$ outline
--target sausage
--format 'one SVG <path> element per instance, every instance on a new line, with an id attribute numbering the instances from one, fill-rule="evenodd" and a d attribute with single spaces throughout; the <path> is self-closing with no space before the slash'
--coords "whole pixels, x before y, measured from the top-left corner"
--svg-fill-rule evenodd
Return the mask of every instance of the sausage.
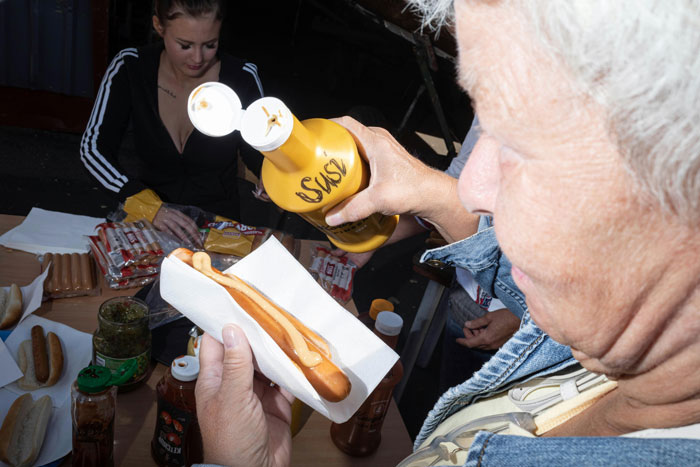
<path id="1" fill-rule="evenodd" d="M 92 278 L 93 273 L 91 265 L 90 258 L 89 254 L 84 253 L 80 255 L 80 269 L 81 275 L 80 282 L 82 290 L 90 291 L 94 288 L 93 277 Z"/>
<path id="2" fill-rule="evenodd" d="M 62 254 L 62 258 L 61 285 L 61 291 L 66 292 L 71 291 L 72 287 L 71 280 L 71 259 L 69 254 Z"/>
<path id="3" fill-rule="evenodd" d="M 62 265 L 62 254 L 54 254 L 53 257 L 52 285 L 49 291 L 52 293 L 58 293 L 61 289 L 62 283 L 61 279 Z"/>
<path id="4" fill-rule="evenodd" d="M 81 283 L 81 278 L 80 255 L 77 253 L 72 253 L 70 257 L 71 259 L 71 290 L 75 291 L 82 290 Z"/>
<path id="5" fill-rule="evenodd" d="M 44 383 L 48 380 L 49 374 L 48 352 L 46 342 L 44 335 L 43 328 L 39 325 L 35 325 L 31 330 L 32 351 L 34 364 L 35 374 L 37 381 Z"/>
<path id="6" fill-rule="evenodd" d="M 272 302 L 266 297 L 243 281 L 232 275 L 226 275 L 211 267 L 210 258 L 205 252 L 194 253 L 184 248 L 177 248 L 171 254 L 223 286 L 232 297 L 270 336 L 305 376 L 320 396 L 331 402 L 339 402 L 350 394 L 351 384 L 346 374 L 332 362 L 330 352 L 325 341 L 290 314 Z"/>
<path id="7" fill-rule="evenodd" d="M 52 252 L 44 254 L 41 269 L 42 274 L 47 268 L 52 266 L 50 265 L 54 262 Z M 44 285 L 44 290 L 47 294 L 50 293 L 53 286 L 53 277 L 50 270 L 45 280 Z"/>

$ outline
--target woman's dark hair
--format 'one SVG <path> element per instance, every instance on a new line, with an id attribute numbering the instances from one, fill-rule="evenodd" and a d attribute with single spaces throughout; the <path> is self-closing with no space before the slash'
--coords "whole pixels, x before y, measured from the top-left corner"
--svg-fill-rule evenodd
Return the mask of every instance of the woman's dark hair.
<path id="1" fill-rule="evenodd" d="M 161 24 L 166 25 L 168 21 L 172 20 L 184 15 L 197 18 L 214 12 L 216 20 L 222 21 L 225 16 L 226 11 L 226 0 L 154 0 L 154 14 L 159 20 Z"/>

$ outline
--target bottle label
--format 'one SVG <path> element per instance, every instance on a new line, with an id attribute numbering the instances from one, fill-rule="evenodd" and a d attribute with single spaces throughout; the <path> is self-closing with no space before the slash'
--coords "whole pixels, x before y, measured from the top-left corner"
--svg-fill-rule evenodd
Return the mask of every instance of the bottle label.
<path id="1" fill-rule="evenodd" d="M 376 399 L 366 401 L 356 413 L 354 417 L 354 424 L 365 432 L 370 433 L 381 430 L 383 423 L 389 404 L 389 399 Z"/>
<path id="2" fill-rule="evenodd" d="M 126 384 L 140 381 L 146 374 L 150 360 L 150 355 L 151 353 L 150 348 L 148 350 L 137 356 L 129 358 L 122 358 L 124 359 L 110 357 L 96 351 L 94 361 L 95 365 L 103 366 L 114 372 L 124 363 L 128 361 L 135 360 L 137 363 L 137 369 L 133 376 L 128 380 Z"/>
<path id="3" fill-rule="evenodd" d="M 186 438 L 191 423 L 196 419 L 191 413 L 182 410 L 174 406 L 168 402 L 159 398 L 158 403 L 158 414 L 155 431 L 155 436 L 152 445 L 153 454 L 156 458 L 159 464 L 164 465 L 180 466 L 187 465 Z"/>
<path id="4" fill-rule="evenodd" d="M 302 190 L 295 193 L 302 201 L 312 204 L 317 204 L 323 202 L 324 194 L 329 195 L 335 188 L 341 184 L 347 173 L 347 170 L 344 159 L 339 161 L 334 158 L 330 158 L 329 162 L 325 163 L 322 170 L 312 178 L 308 176 L 301 178 L 300 183 L 300 189 Z"/>

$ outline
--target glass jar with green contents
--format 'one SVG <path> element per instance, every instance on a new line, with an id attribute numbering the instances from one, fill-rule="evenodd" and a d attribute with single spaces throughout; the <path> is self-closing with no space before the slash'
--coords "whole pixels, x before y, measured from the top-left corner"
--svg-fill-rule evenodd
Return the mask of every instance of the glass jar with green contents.
<path id="1" fill-rule="evenodd" d="M 114 372 L 124 363 L 129 360 L 135 360 L 138 368 L 128 382 L 120 386 L 120 391 L 131 389 L 146 377 L 149 368 L 151 349 L 151 333 L 149 327 L 149 314 L 147 304 L 138 298 L 130 297 L 115 297 L 104 302 L 100 307 L 98 313 L 98 327 L 93 336 L 93 364 L 106 367 Z"/>

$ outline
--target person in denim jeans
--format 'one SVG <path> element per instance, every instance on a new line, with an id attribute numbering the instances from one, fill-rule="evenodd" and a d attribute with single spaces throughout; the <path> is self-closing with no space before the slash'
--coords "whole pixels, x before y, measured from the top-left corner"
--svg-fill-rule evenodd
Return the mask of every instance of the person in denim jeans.
<path id="1" fill-rule="evenodd" d="M 442 396 L 426 420 L 415 443 L 417 452 L 449 454 L 436 465 L 454 465 L 450 452 L 431 451 L 430 437 L 439 432 L 463 449 L 462 465 L 700 465 L 700 202 L 700 35 L 698 2 L 651 0 L 526 1 L 414 0 L 428 21 L 453 19 L 459 54 L 459 81 L 473 99 L 483 132 L 456 185 L 448 176 L 427 167 L 405 152 L 385 131 L 365 127 L 348 118 L 338 120 L 351 131 L 369 161 L 372 175 L 368 188 L 326 215 L 330 225 L 357 220 L 373 212 L 414 214 L 431 222 L 451 244 L 423 255 L 476 271 L 481 286 L 522 290 L 527 308 L 519 330 L 478 373 Z M 249 347 L 239 327 L 225 327 L 222 347 L 209 337 L 203 341 L 197 401 L 206 461 L 252 465 L 288 465 L 291 446 L 288 405 L 284 392 L 266 393 L 262 399 L 253 390 L 253 367 Z M 588 401 L 546 427 L 532 430 L 525 410 L 512 415 L 506 435 L 486 415 L 445 432 L 463 414 L 501 402 L 504 395 L 515 400 L 544 381 L 573 373 L 579 365 L 601 383 Z M 500 248 L 512 264 L 510 277 L 502 280 L 493 267 Z M 490 218 L 493 224 L 464 240 L 475 223 Z M 566 380 L 561 393 L 579 391 L 578 380 Z M 481 251 L 466 250 L 464 245 L 477 243 Z"/>

